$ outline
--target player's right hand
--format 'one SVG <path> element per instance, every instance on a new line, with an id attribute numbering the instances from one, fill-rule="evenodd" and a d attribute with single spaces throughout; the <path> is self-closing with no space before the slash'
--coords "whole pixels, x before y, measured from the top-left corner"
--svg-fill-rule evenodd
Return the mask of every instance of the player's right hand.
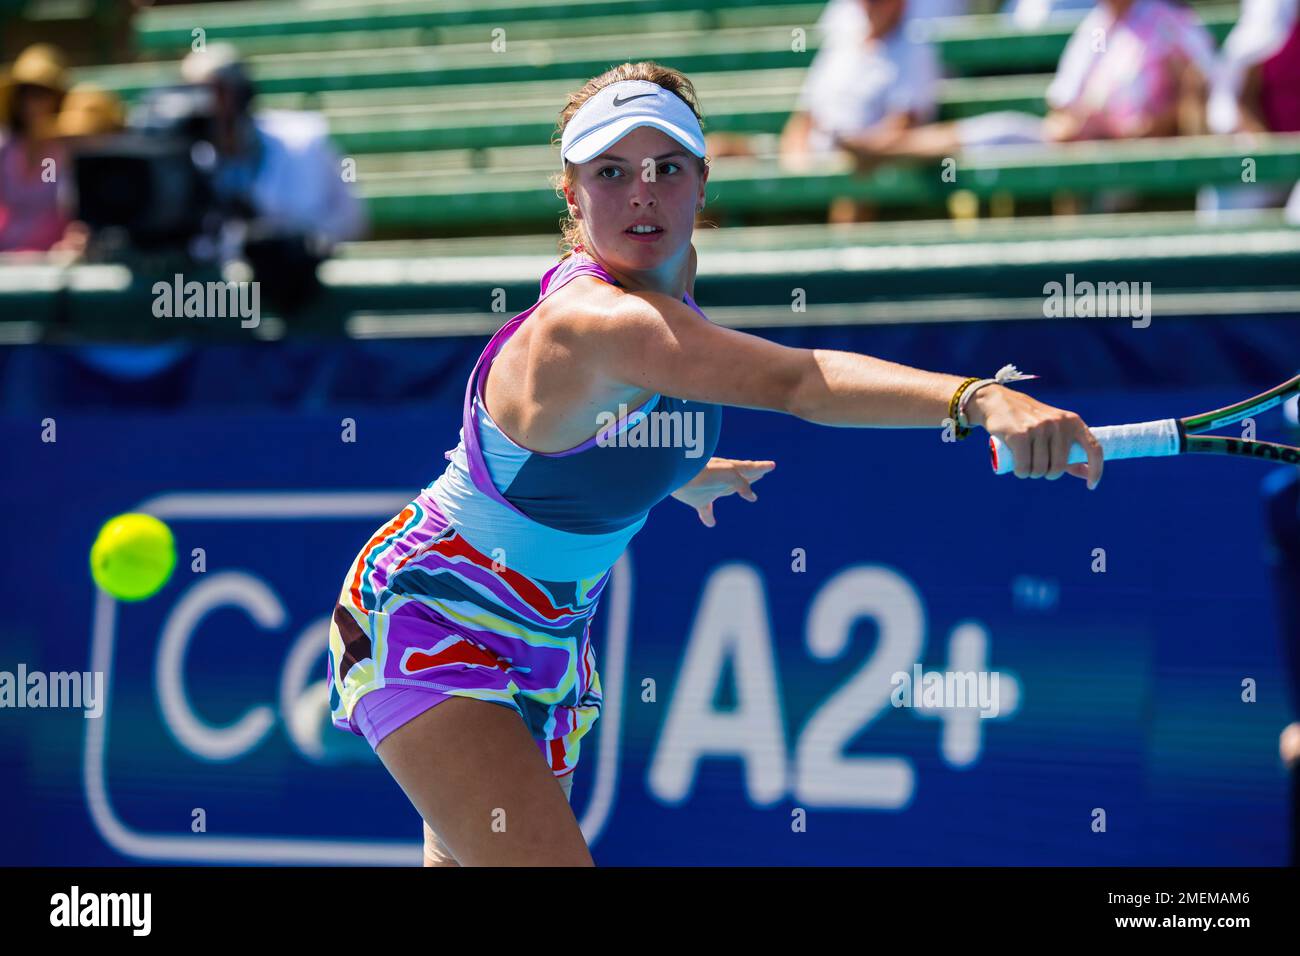
<path id="1" fill-rule="evenodd" d="M 1102 480 L 1103 454 L 1100 444 L 1077 414 L 1047 405 L 1021 392 L 996 384 L 982 387 L 968 403 L 966 417 L 972 424 L 981 426 L 1007 444 L 1015 461 L 1014 475 L 1019 478 L 1046 478 L 1054 480 L 1067 473 L 1087 481 L 1090 491 Z M 1089 454 L 1087 463 L 1071 465 L 1067 461 L 1070 448 L 1077 442 Z"/>

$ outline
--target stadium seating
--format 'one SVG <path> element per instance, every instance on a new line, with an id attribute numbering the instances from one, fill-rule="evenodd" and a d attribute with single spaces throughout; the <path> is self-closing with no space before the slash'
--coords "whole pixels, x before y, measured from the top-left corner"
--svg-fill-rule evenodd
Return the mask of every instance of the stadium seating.
<path id="1" fill-rule="evenodd" d="M 444 259 L 478 277 L 438 288 L 440 298 L 462 288 L 467 303 L 493 284 L 489 252 L 527 258 L 553 256 L 562 205 L 551 182 L 559 167 L 551 138 L 564 97 L 584 80 L 623 59 L 657 59 L 686 71 L 697 85 L 709 133 L 779 134 L 795 105 L 818 40 L 813 25 L 825 4 L 763 0 L 489 0 L 342 0 L 309 4 L 260 0 L 146 8 L 133 21 L 140 61 L 84 68 L 77 75 L 133 98 L 153 86 L 177 81 L 179 58 L 196 42 L 234 41 L 249 57 L 266 107 L 314 109 L 324 113 L 341 154 L 356 161 L 358 187 L 367 202 L 377 241 L 351 246 L 342 260 L 329 265 L 339 300 L 401 310 L 427 306 L 429 286 L 415 278 Z M 797 173 L 782 169 L 770 155 L 720 160 L 711 172 L 705 221 L 720 215 L 730 228 L 696 232 L 713 271 L 728 254 L 747 249 L 785 281 L 777 250 L 785 243 L 816 248 L 856 247 L 876 253 L 897 241 L 911 248 L 928 229 L 965 256 L 986 246 L 999 220 L 948 224 L 887 223 L 841 230 L 764 223 L 823 220 L 827 205 L 840 196 L 869 201 L 891 215 L 944 217 L 955 195 L 990 200 L 1001 209 L 1044 203 L 1063 193 L 1086 195 L 1123 190 L 1149 208 L 1187 207 L 1201 185 L 1241 183 L 1245 164 L 1258 182 L 1283 184 L 1300 180 L 1300 135 L 1242 141 L 1213 137 L 1007 148 L 961 157 L 951 178 L 930 163 L 892 164 L 860 177 L 840 159 Z M 940 86 L 940 116 L 954 119 L 1007 108 L 1042 114 L 1050 74 L 1075 21 L 1067 18 L 1035 31 L 1017 31 L 1001 16 L 974 15 L 928 23 L 949 75 Z M 79 328 L 96 316 L 131 315 L 133 307 L 88 309 L 85 303 L 132 298 L 133 280 L 113 271 L 48 271 L 19 282 L 0 263 L 0 300 L 25 315 L 53 308 Z M 1123 217 L 1095 216 L 1038 222 L 1037 233 L 1063 243 L 1067 235 L 1133 240 L 1193 229 L 1189 215 L 1150 212 Z M 1276 218 L 1246 230 L 1217 226 L 1212 247 L 1224 255 L 1287 230 Z M 1196 7 L 1220 40 L 1236 19 L 1237 5 L 1206 1 Z M 930 275 L 935 265 L 920 262 L 892 274 L 929 288 L 953 285 Z M 714 276 L 715 293 L 736 302 L 746 288 Z M 1295 249 L 1284 242 L 1283 262 L 1295 263 Z M 39 294 L 50 282 L 63 291 L 52 297 Z M 801 28 L 807 49 L 791 42 Z M 863 276 L 847 268 L 848 283 Z"/>
<path id="2" fill-rule="evenodd" d="M 407 46 L 384 46 L 358 38 L 348 48 L 332 49 L 324 60 L 304 37 L 297 52 L 253 56 L 260 87 L 268 92 L 311 92 L 554 78 L 584 79 L 623 59 L 662 59 L 689 73 L 747 69 L 806 68 L 809 52 L 792 49 L 791 29 L 807 30 L 807 51 L 815 51 L 818 42 L 812 28 L 821 3 L 773 8 L 782 16 L 747 16 L 713 30 L 702 30 L 696 25 L 656 30 L 651 18 L 642 26 L 622 16 L 604 17 L 580 27 L 568 25 L 556 36 L 556 18 L 544 19 L 531 30 L 552 35 L 529 39 L 529 21 L 512 22 L 499 17 L 486 23 L 504 24 L 506 48 L 496 53 L 489 31 L 457 34 L 448 42 L 420 42 Z M 941 22 L 932 29 L 946 67 L 961 72 L 1051 70 L 1056 62 L 1073 26 L 1069 19 L 1037 31 L 1015 31 L 999 16 L 973 16 Z M 85 71 L 82 78 L 130 96 L 177 78 L 176 62 L 165 61 Z M 1236 7 L 1206 6 L 1200 13 L 1220 40 L 1235 21 Z M 207 13 L 191 13 L 190 30 L 202 28 Z"/>
<path id="3" fill-rule="evenodd" d="M 136 22 L 137 44 L 144 53 L 167 54 L 190 48 L 195 27 L 203 27 L 208 38 L 238 41 L 250 54 L 484 42 L 484 27 L 502 27 L 511 39 L 530 40 L 591 35 L 617 36 L 645 32 L 717 30 L 751 26 L 807 26 L 816 20 L 825 3 L 781 3 L 777 0 L 729 1 L 707 4 L 694 0 L 589 0 L 564 4 L 564 18 L 551 15 L 557 4 L 527 0 L 487 3 L 417 0 L 401 3 L 356 4 L 306 8 L 275 2 L 221 4 L 202 7 L 163 7 L 146 11 Z M 1036 31 L 1018 31 L 998 15 L 977 15 L 947 21 L 934 32 L 946 65 L 963 73 L 1049 68 L 1054 65 L 1069 33 L 1069 21 Z M 1236 18 L 1236 4 L 1202 4 L 1201 15 L 1220 41 Z"/>
<path id="4" fill-rule="evenodd" d="M 1217 137 L 1078 144 L 1054 147 L 1006 147 L 959 163 L 954 183 L 945 182 L 933 164 L 887 165 L 868 177 L 852 175 L 846 162 L 829 163 L 825 172 L 785 173 L 771 160 L 729 159 L 711 174 L 706 194 L 713 211 L 752 213 L 801 211 L 813 214 L 837 196 L 852 196 L 884 205 L 937 205 L 958 189 L 986 196 L 1003 191 L 1019 198 L 1049 198 L 1061 189 L 1088 192 L 1125 187 L 1149 194 L 1192 193 L 1202 184 L 1241 182 L 1244 157 L 1254 161 L 1254 174 L 1259 182 L 1288 182 L 1300 179 L 1300 135 L 1270 137 L 1252 145 L 1247 158 L 1240 146 Z M 441 229 L 491 222 L 554 222 L 564 207 L 545 177 L 556 172 L 554 150 L 547 147 L 521 148 L 512 167 L 487 171 L 453 168 L 368 173 L 360 166 L 359 180 L 377 226 Z"/>
<path id="5" fill-rule="evenodd" d="M 1251 220 L 1200 224 L 1190 212 L 861 224 L 843 227 L 809 225 L 697 230 L 702 272 L 696 289 L 715 321 L 739 327 L 880 322 L 961 321 L 1031 315 L 1041 307 L 1043 283 L 1061 280 L 1064 274 L 1150 281 L 1169 308 L 1230 311 L 1238 302 L 1234 293 L 1249 293 L 1250 308 L 1293 312 L 1300 307 L 1300 231 L 1285 225 L 1276 211 Z M 487 334 L 501 325 L 502 315 L 486 307 L 500 288 L 509 306 L 533 301 L 538 276 L 558 253 L 555 235 L 523 235 L 354 243 L 321 269 L 330 304 L 294 321 L 294 334 L 342 334 L 362 338 Z M 153 318 L 153 278 L 116 265 L 15 267 L 0 257 L 0 343 L 91 338 L 160 338 L 182 334 L 217 340 L 248 339 L 238 322 Z M 808 310 L 795 317 L 790 308 L 791 288 L 807 292 Z M 285 327 L 270 322 L 255 334 L 271 339 L 285 334 Z M 1206 276 L 1214 276 L 1215 296 L 1194 295 Z"/>

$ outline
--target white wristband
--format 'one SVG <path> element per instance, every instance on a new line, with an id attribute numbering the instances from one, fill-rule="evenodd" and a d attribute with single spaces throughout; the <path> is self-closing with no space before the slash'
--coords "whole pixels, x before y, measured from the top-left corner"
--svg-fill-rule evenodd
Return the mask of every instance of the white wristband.
<path id="1" fill-rule="evenodd" d="M 1008 363 L 998 370 L 993 378 L 982 379 L 973 383 L 965 389 L 960 399 L 957 414 L 957 426 L 967 430 L 970 426 L 965 416 L 965 407 L 977 390 L 989 384 L 1003 384 L 1014 381 L 1034 379 L 1039 376 L 1019 372 L 1013 364 Z"/>

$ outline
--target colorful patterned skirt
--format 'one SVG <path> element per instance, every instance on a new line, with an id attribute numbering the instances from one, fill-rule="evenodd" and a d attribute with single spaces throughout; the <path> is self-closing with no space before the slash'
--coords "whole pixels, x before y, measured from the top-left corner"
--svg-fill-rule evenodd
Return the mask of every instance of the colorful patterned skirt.
<path id="1" fill-rule="evenodd" d="M 549 582 L 523 575 L 469 545 L 425 491 L 374 533 L 349 570 L 331 619 L 328 653 L 331 719 L 336 728 L 365 736 L 373 748 L 391 731 L 449 697 L 469 697 L 510 707 L 520 714 L 555 776 L 564 777 L 576 768 L 581 740 L 598 718 L 603 697 L 590 638 L 590 624 L 610 572 L 580 582 Z"/>

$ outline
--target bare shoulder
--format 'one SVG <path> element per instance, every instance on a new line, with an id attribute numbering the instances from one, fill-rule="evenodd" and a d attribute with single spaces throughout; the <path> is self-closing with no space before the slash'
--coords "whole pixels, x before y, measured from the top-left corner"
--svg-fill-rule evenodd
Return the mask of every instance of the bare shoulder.
<path id="1" fill-rule="evenodd" d="M 535 318 L 539 327 L 544 326 L 553 333 L 594 331 L 593 325 L 610 316 L 618 309 L 627 292 L 594 276 L 584 275 L 572 279 L 561 288 L 547 297 L 538 308 Z"/>
<path id="2" fill-rule="evenodd" d="M 592 276 L 579 276 L 548 297 L 537 310 L 535 330 L 538 339 L 562 348 L 575 357 L 582 355 L 593 356 L 610 347 L 635 347 L 637 342 L 647 337 L 658 338 L 671 335 L 673 326 L 681 322 L 703 321 L 689 306 L 667 295 L 646 291 L 629 291 Z"/>
<path id="3" fill-rule="evenodd" d="M 591 276 L 579 276 L 548 297 L 538 311 L 534 335 L 525 346 L 536 363 L 530 367 L 554 373 L 556 386 L 573 388 L 575 379 L 585 380 L 593 390 L 614 393 L 622 389 L 664 394 L 687 400 L 786 411 L 793 407 L 794 392 L 809 366 L 811 352 L 787 346 L 709 321 L 685 302 L 670 295 L 644 290 L 628 291 Z"/>
<path id="4" fill-rule="evenodd" d="M 579 381 L 603 378 L 601 353 L 609 347 L 610 334 L 619 323 L 618 316 L 622 301 L 628 297 L 626 291 L 594 276 L 578 276 L 545 298 L 521 330 L 518 346 L 522 353 L 528 355 L 527 366 L 532 372 L 552 381 L 554 386 L 561 389 L 576 387 Z"/>

